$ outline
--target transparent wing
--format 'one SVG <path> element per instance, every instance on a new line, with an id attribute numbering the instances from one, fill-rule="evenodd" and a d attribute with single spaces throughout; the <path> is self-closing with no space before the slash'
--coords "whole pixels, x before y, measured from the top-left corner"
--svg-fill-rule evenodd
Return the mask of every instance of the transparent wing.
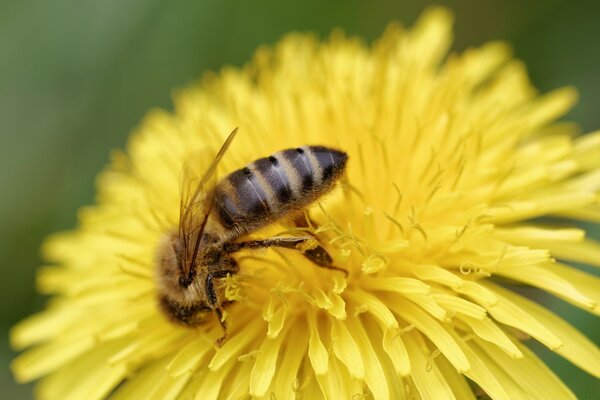
<path id="1" fill-rule="evenodd" d="M 182 246 L 180 253 L 181 258 L 180 263 L 183 269 L 183 276 L 193 275 L 193 261 L 196 257 L 203 231 L 214 203 L 214 188 L 217 180 L 216 173 L 217 166 L 236 135 L 238 128 L 234 128 L 216 155 L 214 157 L 208 149 L 201 151 L 191 157 L 184 163 L 181 181 L 179 235 Z"/>

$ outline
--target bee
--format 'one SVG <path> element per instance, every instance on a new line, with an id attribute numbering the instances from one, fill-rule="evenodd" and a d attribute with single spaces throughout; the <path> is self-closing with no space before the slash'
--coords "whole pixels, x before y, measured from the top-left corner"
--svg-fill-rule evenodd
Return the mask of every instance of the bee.
<path id="1" fill-rule="evenodd" d="M 224 308 L 228 303 L 218 280 L 239 273 L 239 266 L 232 255 L 241 250 L 277 247 L 299 251 L 317 266 L 347 273 L 344 269 L 335 267 L 329 253 L 311 236 L 272 237 L 262 240 L 242 240 L 245 236 L 265 226 L 300 213 L 308 206 L 333 189 L 345 170 L 348 157 L 345 152 L 322 146 L 306 146 L 280 151 L 265 158 L 260 158 L 216 182 L 215 169 L 237 133 L 237 127 L 228 137 L 194 188 L 182 194 L 178 229 L 163 236 L 158 245 L 156 266 L 159 307 L 170 321 L 189 327 L 201 326 L 214 314 L 223 329 L 223 336 L 217 341 L 218 345 L 226 338 L 227 330 L 223 316 Z"/>

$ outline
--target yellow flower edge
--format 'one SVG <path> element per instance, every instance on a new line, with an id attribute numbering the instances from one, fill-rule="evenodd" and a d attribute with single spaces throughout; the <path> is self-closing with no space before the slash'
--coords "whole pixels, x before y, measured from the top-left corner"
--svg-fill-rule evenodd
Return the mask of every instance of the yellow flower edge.
<path id="1" fill-rule="evenodd" d="M 394 24 L 371 46 L 337 32 L 323 43 L 311 35 L 290 34 L 273 48 L 261 48 L 245 68 L 227 68 L 176 94 L 174 113 L 152 110 L 132 136 L 126 152 L 114 151 L 110 165 L 99 175 L 97 205 L 81 210 L 78 229 L 49 237 L 43 248 L 49 265 L 39 270 L 39 291 L 52 296 L 46 309 L 15 326 L 10 339 L 14 348 L 26 349 L 11 365 L 18 382 L 40 379 L 35 393 L 42 399 L 134 399 L 237 399 L 241 398 L 380 399 L 473 399 L 482 392 L 494 399 L 574 399 L 574 395 L 521 341 L 535 339 L 590 374 L 600 378 L 600 352 L 596 345 L 558 316 L 516 291 L 533 285 L 593 314 L 599 315 L 600 280 L 569 265 L 574 261 L 600 266 L 600 246 L 571 220 L 600 222 L 600 132 L 579 136 L 573 124 L 555 122 L 576 102 L 575 90 L 567 88 L 539 96 L 529 83 L 523 64 L 513 59 L 507 45 L 496 42 L 449 56 L 452 19 L 447 9 L 430 8 L 410 31 Z M 309 209 L 315 232 L 347 275 L 318 268 L 295 251 L 277 250 L 246 252 L 239 259 L 241 274 L 224 280 L 229 298 L 237 301 L 226 310 L 230 336 L 220 349 L 213 343 L 222 333 L 216 320 L 196 330 L 173 325 L 157 310 L 154 258 L 158 239 L 178 225 L 180 171 L 185 161 L 216 150 L 235 126 L 240 131 L 219 167 L 219 176 L 281 149 L 310 144 L 333 146 L 349 153 L 347 175 L 335 191 Z M 291 226 L 281 222 L 252 236 L 265 237 L 291 230 Z"/>

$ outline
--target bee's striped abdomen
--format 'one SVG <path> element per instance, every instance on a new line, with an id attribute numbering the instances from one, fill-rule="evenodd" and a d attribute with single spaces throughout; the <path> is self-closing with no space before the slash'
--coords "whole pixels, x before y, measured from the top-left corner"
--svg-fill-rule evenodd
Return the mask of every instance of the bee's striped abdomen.
<path id="1" fill-rule="evenodd" d="M 333 188 L 337 180 L 344 171 L 348 155 L 341 151 L 321 146 L 305 146 L 300 148 L 283 150 L 269 157 L 259 159 L 225 177 L 215 188 L 215 210 L 224 228 L 237 230 L 240 234 L 250 232 L 314 202 L 318 198 Z"/>

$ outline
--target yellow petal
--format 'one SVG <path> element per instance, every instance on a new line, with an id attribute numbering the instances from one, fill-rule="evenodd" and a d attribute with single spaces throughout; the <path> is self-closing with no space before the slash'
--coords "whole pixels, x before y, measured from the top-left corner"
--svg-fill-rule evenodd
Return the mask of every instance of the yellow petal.
<path id="1" fill-rule="evenodd" d="M 464 375 L 457 373 L 456 369 L 443 357 L 435 357 L 435 363 L 439 370 L 450 387 L 456 398 L 462 400 L 477 400 L 472 388 L 467 381 Z"/>
<path id="2" fill-rule="evenodd" d="M 460 348 L 454 340 L 438 322 L 417 306 L 405 300 L 398 299 L 391 305 L 394 311 L 405 320 L 416 327 L 426 337 L 436 345 L 438 349 L 443 353 L 459 372 L 464 372 L 471 368 L 467 359 Z"/>
<path id="3" fill-rule="evenodd" d="M 514 359 L 493 345 L 475 338 L 470 344 L 474 351 L 501 384 L 503 388 L 511 398 L 526 398 L 534 400 L 547 400 L 549 394 L 558 399 L 576 399 L 573 394 L 537 356 L 523 345 L 515 340 L 515 344 L 523 354 L 524 358 Z"/>
<path id="4" fill-rule="evenodd" d="M 416 25 L 413 27 L 412 34 L 413 44 L 418 61 L 424 65 L 435 65 L 445 54 L 449 47 L 452 35 L 451 32 L 452 16 L 446 9 L 439 7 L 434 7 L 427 10 L 419 19 Z"/>
<path id="5" fill-rule="evenodd" d="M 280 366 L 275 377 L 275 382 L 274 391 L 276 399 L 288 399 L 293 400 L 295 392 L 298 388 L 299 384 L 297 378 L 301 364 L 305 356 L 308 345 L 305 334 L 307 327 L 302 319 L 299 319 L 294 322 L 294 328 L 290 330 L 289 335 L 286 341 L 286 346 L 281 357 Z"/>
<path id="6" fill-rule="evenodd" d="M 164 382 L 166 378 L 166 369 L 169 361 L 166 357 L 165 359 L 149 364 L 145 367 L 140 369 L 134 376 L 130 376 L 122 385 L 117 388 L 116 392 L 111 395 L 111 399 L 118 400 L 125 400 L 134 398 L 141 393 L 145 393 L 149 396 L 156 391 L 160 384 Z"/>
<path id="7" fill-rule="evenodd" d="M 458 287 L 462 285 L 462 281 L 459 277 L 447 270 L 438 266 L 432 265 L 419 265 L 414 267 L 412 271 L 415 276 L 422 280 L 435 282 L 451 287 Z"/>
<path id="8" fill-rule="evenodd" d="M 70 362 L 75 358 L 93 347 L 95 343 L 93 338 L 89 337 L 85 337 L 78 340 L 66 342 L 62 341 L 52 342 L 27 351 L 12 362 L 11 367 L 17 381 L 22 382 L 30 381 L 57 369 L 62 366 Z"/>
<path id="9" fill-rule="evenodd" d="M 498 286 L 487 282 L 481 284 L 494 291 L 499 300 L 497 304 L 486 308 L 493 318 L 500 322 L 520 330 L 532 336 L 551 349 L 555 350 L 562 346 L 563 342 L 547 327 L 541 323 L 530 313 L 512 301 L 513 296 L 507 296 L 508 292 L 500 290 Z"/>
<path id="10" fill-rule="evenodd" d="M 487 366 L 485 362 L 481 360 L 468 344 L 461 340 L 455 332 L 449 330 L 449 334 L 453 336 L 469 360 L 472 368 L 464 374 L 479 385 L 485 392 L 490 397 L 495 400 L 502 400 L 500 399 L 510 400 L 511 398 L 506 392 L 501 383 L 496 378 Z M 516 348 L 516 353 L 521 354 L 521 352 Z"/>
<path id="11" fill-rule="evenodd" d="M 426 294 L 430 292 L 430 287 L 417 279 L 398 277 L 389 277 L 381 278 L 365 279 L 365 285 L 377 290 L 388 291 L 404 294 L 405 293 L 411 293 Z"/>
<path id="12" fill-rule="evenodd" d="M 389 309 L 381 300 L 365 291 L 359 290 L 347 293 L 347 297 L 359 306 L 366 306 L 366 310 L 376 318 L 385 328 L 392 329 L 398 328 L 398 323 L 392 312 Z"/>
<path id="13" fill-rule="evenodd" d="M 336 356 L 346 367 L 353 378 L 359 379 L 363 379 L 365 372 L 362 358 L 358 347 L 352 336 L 343 322 L 332 322 L 332 330 L 331 334 L 332 338 L 332 344 L 333 350 Z"/>
<path id="14" fill-rule="evenodd" d="M 385 400 L 390 399 L 390 390 L 386 379 L 384 370 L 378 357 L 372 346 L 371 341 L 358 317 L 349 317 L 346 322 L 354 340 L 361 352 L 363 363 L 364 363 L 365 375 L 364 381 L 370 390 L 374 398 Z"/>
<path id="15" fill-rule="evenodd" d="M 201 370 L 201 375 L 195 377 L 199 384 L 197 389 L 195 390 L 194 397 L 195 400 L 216 400 L 220 398 L 222 390 L 226 387 L 225 381 L 233 368 L 240 365 L 239 364 L 238 360 L 230 360 L 218 370 Z"/>
<path id="16" fill-rule="evenodd" d="M 583 240 L 585 241 L 574 243 L 557 243 L 548 247 L 555 257 L 566 260 L 579 262 L 595 266 L 600 267 L 600 244 L 594 240 L 590 239 Z"/>
<path id="17" fill-rule="evenodd" d="M 79 357 L 47 377 L 41 381 L 37 389 L 48 398 L 59 398 L 67 400 L 88 399 L 100 399 L 106 397 L 116 385 L 124 379 L 129 371 L 123 366 L 111 366 L 108 362 L 110 355 L 124 345 L 125 341 L 120 340 L 98 345 L 83 357 Z"/>
<path id="18" fill-rule="evenodd" d="M 454 290 L 467 296 L 471 298 L 475 301 L 481 305 L 485 307 L 490 307 L 494 305 L 499 301 L 496 295 L 485 287 L 475 282 L 468 281 L 464 281 L 460 287 L 454 288 Z"/>
<path id="19" fill-rule="evenodd" d="M 209 363 L 208 368 L 212 370 L 217 370 L 231 360 L 240 355 L 241 352 L 251 343 L 259 338 L 260 338 L 260 332 L 265 328 L 259 323 L 250 321 L 242 331 L 235 335 L 225 342 L 221 348 L 217 350 L 215 354 Z"/>
<path id="20" fill-rule="evenodd" d="M 317 326 L 316 318 L 313 313 L 309 313 L 308 323 L 309 327 L 309 344 L 308 353 L 309 359 L 316 374 L 319 375 L 325 374 L 328 370 L 329 354 L 326 349 L 321 340 Z"/>
<path id="21" fill-rule="evenodd" d="M 517 295 L 507 290 L 496 288 L 508 299 L 518 307 L 531 315 L 535 315 L 537 320 L 547 328 L 562 341 L 562 346 L 553 350 L 568 360 L 596 377 L 600 378 L 600 349 L 589 339 L 568 323 L 543 307 L 531 301 Z"/>
<path id="22" fill-rule="evenodd" d="M 555 263 L 545 267 L 554 274 L 559 276 L 567 281 L 577 289 L 582 294 L 593 301 L 593 307 L 585 309 L 599 316 L 600 314 L 600 279 L 596 276 L 589 274 L 572 267 L 559 263 Z M 573 302 L 570 298 L 558 293 L 556 295 L 576 305 L 580 304 Z"/>
<path id="23" fill-rule="evenodd" d="M 474 303 L 456 296 L 452 296 L 443 294 L 431 294 L 437 304 L 449 311 L 465 315 L 475 319 L 481 320 L 485 318 L 487 314 L 484 308 Z"/>
<path id="24" fill-rule="evenodd" d="M 497 275 L 505 277 L 543 289 L 551 293 L 567 298 L 573 302 L 590 309 L 594 308 L 595 302 L 577 290 L 570 282 L 551 272 L 546 266 L 551 264 L 547 264 L 543 266 L 530 266 L 522 268 L 501 268 L 497 270 Z"/>
<path id="25" fill-rule="evenodd" d="M 204 356 L 212 349 L 211 345 L 201 340 L 192 340 L 181 348 L 169 363 L 165 369 L 174 377 L 194 372 L 199 365 Z"/>
<path id="26" fill-rule="evenodd" d="M 385 352 L 386 352 L 394 366 L 395 372 L 404 377 L 408 376 L 411 371 L 410 359 L 406 347 L 398 330 L 392 329 L 387 329 L 384 331 L 383 346 Z"/>
<path id="27" fill-rule="evenodd" d="M 326 375 L 319 375 L 316 377 L 325 399 L 344 398 L 350 399 L 353 396 L 362 392 L 358 381 L 351 381 L 348 372 L 344 370 L 344 367 L 335 359 L 331 359 L 329 371 Z"/>
<path id="28" fill-rule="evenodd" d="M 513 343 L 506 335 L 493 321 L 488 318 L 480 319 L 475 319 L 465 315 L 457 316 L 457 318 L 463 321 L 470 326 L 474 333 L 479 337 L 502 348 L 505 351 L 513 358 L 518 358 L 523 357 L 521 353 Z"/>
<path id="29" fill-rule="evenodd" d="M 266 339 L 261 346 L 250 377 L 250 386 L 249 391 L 251 395 L 259 397 L 264 395 L 268 389 L 274 376 L 280 347 L 285 336 L 284 334 L 280 334 L 276 339 Z"/>
<path id="30" fill-rule="evenodd" d="M 445 378 L 441 373 L 420 335 L 414 332 L 410 332 L 403 336 L 407 346 L 411 364 L 411 377 L 422 399 L 426 400 L 445 399 L 456 399 L 455 395 Z"/>
<path id="31" fill-rule="evenodd" d="M 546 243 L 561 242 L 578 242 L 584 239 L 585 235 L 585 231 L 573 228 L 563 229 L 557 229 L 548 227 L 530 226 L 521 226 L 506 228 L 496 228 L 494 231 L 494 236 L 502 240 L 512 243 L 527 245 L 533 247 L 537 247 L 546 248 Z"/>
<path id="32" fill-rule="evenodd" d="M 56 306 L 50 307 L 42 313 L 35 314 L 22 321 L 12 328 L 10 335 L 11 345 L 16 349 L 22 349 L 26 347 L 46 340 L 54 336 L 75 320 L 79 318 L 80 312 L 66 307 Z"/>

